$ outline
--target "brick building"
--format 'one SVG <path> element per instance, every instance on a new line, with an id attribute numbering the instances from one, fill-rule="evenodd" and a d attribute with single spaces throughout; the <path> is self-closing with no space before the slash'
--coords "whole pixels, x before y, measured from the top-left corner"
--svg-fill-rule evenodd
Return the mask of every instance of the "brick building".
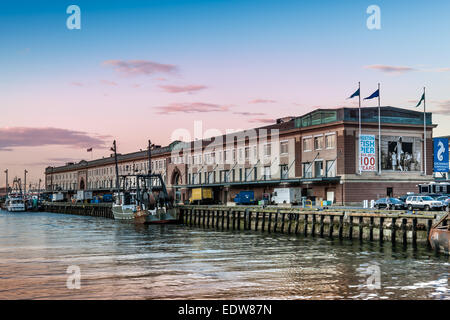
<path id="1" fill-rule="evenodd" d="M 188 201 L 192 189 L 201 186 L 213 188 L 215 201 L 223 203 L 229 201 L 241 190 L 253 190 L 257 199 L 261 199 L 264 194 L 271 194 L 276 187 L 300 187 L 303 195 L 316 200 L 328 200 L 338 204 L 354 204 L 388 195 L 399 196 L 411 191 L 417 191 L 417 185 L 433 179 L 432 131 L 434 127 L 431 113 L 426 113 L 427 133 L 426 172 L 424 167 L 423 146 L 423 112 L 414 111 L 392 107 L 381 107 L 381 145 L 378 135 L 378 107 L 361 108 L 362 135 L 374 136 L 376 155 L 376 168 L 378 168 L 379 150 L 381 146 L 381 171 L 359 171 L 359 141 L 358 108 L 318 109 L 301 116 L 278 119 L 274 124 L 241 132 L 190 142 L 173 142 L 169 146 L 155 148 L 152 152 L 152 171 L 161 173 L 171 195 L 179 201 Z M 64 166 L 45 168 L 47 191 L 58 190 L 70 194 L 84 188 L 99 193 L 111 192 L 115 183 L 114 157 L 76 163 L 69 163 Z M 147 151 L 118 155 L 119 174 L 144 173 L 148 170 Z M 133 187 L 134 182 L 131 176 L 126 185 Z"/>

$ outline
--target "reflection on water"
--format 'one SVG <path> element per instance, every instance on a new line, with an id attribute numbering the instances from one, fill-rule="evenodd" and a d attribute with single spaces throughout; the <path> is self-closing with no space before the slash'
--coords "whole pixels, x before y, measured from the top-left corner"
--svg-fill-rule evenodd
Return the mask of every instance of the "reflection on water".
<path id="1" fill-rule="evenodd" d="M 47 213 L 9 213 L 2 211 L 0 215 L 0 299 L 227 299 L 450 299 L 450 292 L 448 288 L 449 257 L 438 256 L 424 248 L 417 249 L 393 247 L 389 244 L 365 243 L 276 234 L 263 234 L 251 231 L 216 231 L 208 229 L 191 228 L 180 225 L 154 226 L 138 226 L 120 223 L 108 219 Z M 72 265 L 79 266 L 81 271 L 81 289 L 67 289 L 67 268 Z M 380 289 L 371 289 L 367 270 L 371 265 L 380 269 Z"/>

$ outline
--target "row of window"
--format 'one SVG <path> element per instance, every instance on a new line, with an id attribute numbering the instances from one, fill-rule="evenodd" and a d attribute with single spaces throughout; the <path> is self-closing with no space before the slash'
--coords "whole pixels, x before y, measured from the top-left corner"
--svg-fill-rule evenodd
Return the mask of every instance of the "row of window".
<path id="1" fill-rule="evenodd" d="M 265 166 L 259 168 L 261 172 L 260 179 L 258 179 L 258 167 L 248 168 L 242 168 L 236 169 L 215 171 L 203 172 L 188 174 L 188 184 L 209 184 L 223 182 L 238 182 L 249 181 L 268 180 L 272 179 L 271 166 Z M 280 179 L 288 179 L 288 172 L 289 170 L 288 165 L 280 165 Z"/>
<path id="2" fill-rule="evenodd" d="M 310 178 L 317 177 L 315 178 L 324 177 L 335 177 L 336 175 L 336 161 L 334 160 L 329 160 L 325 161 L 321 160 L 317 160 L 313 162 L 304 162 L 303 165 L 303 178 Z"/>
<path id="3" fill-rule="evenodd" d="M 234 163 L 237 159 L 241 163 L 249 160 L 251 156 L 253 160 L 254 159 L 258 159 L 258 150 L 257 146 L 246 147 L 235 149 L 231 149 L 222 151 L 206 152 L 202 154 L 178 156 L 171 157 L 171 162 L 175 164 L 210 164 L 230 162 Z M 270 157 L 272 154 L 272 146 L 269 142 L 263 145 L 263 157 Z M 288 141 L 280 141 L 280 155 L 288 155 Z"/>
<path id="4" fill-rule="evenodd" d="M 115 188 L 115 178 L 109 178 L 103 180 L 93 181 L 89 181 L 87 185 L 87 189 L 98 189 Z M 78 190 L 77 182 L 64 182 L 59 184 L 57 183 L 53 183 L 53 189 L 56 190 L 60 189 L 65 190 Z M 126 178 L 125 180 L 123 179 L 120 180 L 121 187 L 123 188 L 125 183 L 127 187 L 136 187 L 136 182 L 135 178 Z M 154 186 L 160 182 L 152 181 Z M 162 175 L 164 182 L 167 176 Z M 51 189 L 51 184 L 49 184 L 48 188 Z"/>
<path id="5" fill-rule="evenodd" d="M 333 133 L 332 134 L 320 135 L 313 137 L 307 137 L 303 138 L 303 151 L 306 152 L 312 151 L 314 146 L 314 150 L 333 149 L 336 147 L 336 135 L 337 134 Z"/>

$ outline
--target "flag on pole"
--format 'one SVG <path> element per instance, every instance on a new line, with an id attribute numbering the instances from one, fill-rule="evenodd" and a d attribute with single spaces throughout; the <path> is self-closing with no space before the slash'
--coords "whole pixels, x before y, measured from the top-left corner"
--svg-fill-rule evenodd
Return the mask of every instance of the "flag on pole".
<path id="1" fill-rule="evenodd" d="M 416 108 L 420 106 L 421 104 L 425 99 L 425 94 L 424 92 L 420 100 L 416 106 L 415 105 Z"/>
<path id="2" fill-rule="evenodd" d="M 378 97 L 379 97 L 379 89 L 377 89 L 373 94 L 368 97 L 364 98 L 364 100 L 367 100 L 372 99 Z"/>
<path id="3" fill-rule="evenodd" d="M 346 99 L 350 99 L 355 97 L 360 96 L 360 89 L 359 89 L 348 98 Z"/>
<path id="4" fill-rule="evenodd" d="M 88 147 L 87 152 L 92 152 L 93 149 L 91 148 L 93 147 L 89 148 Z"/>

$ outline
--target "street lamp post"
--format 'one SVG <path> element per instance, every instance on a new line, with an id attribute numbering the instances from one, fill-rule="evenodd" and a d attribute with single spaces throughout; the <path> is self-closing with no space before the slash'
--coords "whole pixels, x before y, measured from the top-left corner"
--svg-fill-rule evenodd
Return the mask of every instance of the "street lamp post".
<path id="1" fill-rule="evenodd" d="M 8 179 L 8 169 L 7 169 L 4 171 L 6 175 L 6 193 L 7 195 L 9 190 Z"/>
<path id="2" fill-rule="evenodd" d="M 24 173 L 24 195 L 26 195 L 26 176 L 28 172 L 25 168 Z"/>

